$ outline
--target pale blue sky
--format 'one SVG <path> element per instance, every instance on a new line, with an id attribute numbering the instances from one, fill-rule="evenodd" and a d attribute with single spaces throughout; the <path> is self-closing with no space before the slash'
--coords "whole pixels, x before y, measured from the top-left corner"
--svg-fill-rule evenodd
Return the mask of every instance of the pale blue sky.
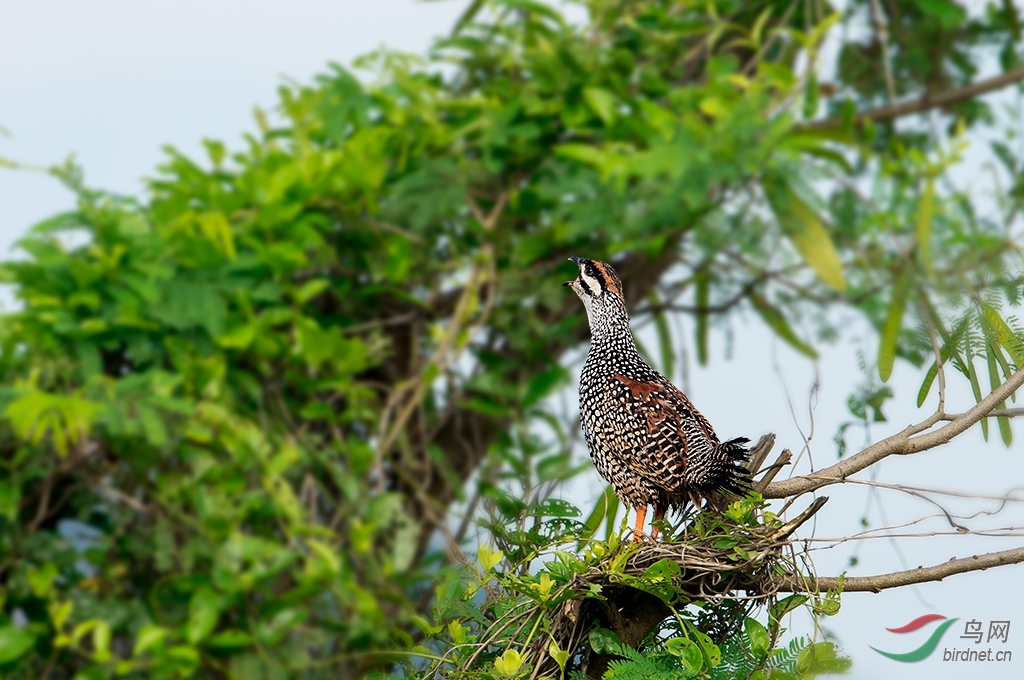
<path id="1" fill-rule="evenodd" d="M 141 192 L 141 177 L 153 175 L 166 143 L 198 157 L 203 136 L 239 145 L 243 131 L 252 130 L 252 106 L 273 107 L 276 88 L 285 76 L 306 82 L 329 61 L 346 62 L 381 45 L 421 53 L 433 37 L 445 33 L 468 2 L 464 0 L 425 3 L 408 0 L 338 1 L 96 0 L 86 3 L 67 0 L 0 1 L 0 123 L 12 137 L 0 137 L 0 156 L 28 163 L 51 164 L 74 152 L 85 168 L 88 184 L 123 193 Z M 989 679 L 1024 677 L 1024 617 L 1019 617 L 1021 566 L 953 577 L 944 582 L 872 595 L 847 594 L 840 615 L 825 622 L 856 661 L 854 678 L 932 677 L 959 678 L 967 671 Z M 809 433 L 808 397 L 815 367 L 773 339 L 753 317 L 736 322 L 732 361 L 723 359 L 723 335 L 714 343 L 711 367 L 690 369 L 690 393 L 695 402 L 725 437 L 778 432 L 780 445 L 797 450 L 803 445 L 795 421 Z M 879 481 L 997 495 L 1024 484 L 1024 446 L 982 445 L 980 432 L 972 432 L 946 449 L 883 462 L 877 473 Z M 876 655 L 867 645 L 906 652 L 924 641 L 920 635 L 899 636 L 883 631 L 930 611 L 965 620 L 1011 619 L 1009 646 L 1018 657 L 1010 664 L 953 664 L 941 662 L 941 651 L 920 664 L 903 665 Z M 855 349 L 875 350 L 851 312 L 849 342 L 825 350 L 817 366 L 821 388 L 814 409 L 813 461 L 818 468 L 836 460 L 832 437 L 839 423 L 849 419 L 845 398 L 861 379 Z M 37 173 L 0 171 L 0 254 L 34 222 L 72 206 L 71 196 L 49 177 Z M 898 542 L 908 567 L 1024 544 L 1024 540 L 952 536 L 902 539 Z M 866 487 L 849 485 L 826 490 L 831 497 L 812 531 L 822 538 L 858 532 L 869 494 Z M 901 360 L 892 379 L 897 399 L 886 411 L 891 420 L 871 430 L 877 439 L 927 415 L 913 406 L 921 375 Z M 850 575 L 866 575 L 903 567 L 889 540 L 877 539 L 860 544 L 860 566 L 850 569 Z M 882 491 L 887 522 L 896 524 L 933 513 L 933 508 L 918 500 Z M 847 569 L 852 543 L 814 555 L 818 570 L 829 575 Z M 1020 507 L 967 522 L 971 527 L 1024 525 Z M 585 507 L 600 484 L 592 475 L 565 489 L 564 497 Z M 954 376 L 950 389 L 951 409 L 971 406 L 966 385 Z M 952 501 L 948 507 L 970 513 L 995 509 L 996 502 Z M 959 623 L 945 635 L 944 646 L 964 647 Z M 942 520 L 932 520 L 910 531 L 948 531 Z M 874 527 L 883 522 L 876 503 L 867 512 Z M 807 619 L 793 618 L 793 629 L 807 633 Z M 783 390 L 783 379 L 794 404 L 795 422 Z M 850 450 L 856 450 L 860 435 L 850 430 Z M 799 511 L 810 498 L 795 503 Z"/>

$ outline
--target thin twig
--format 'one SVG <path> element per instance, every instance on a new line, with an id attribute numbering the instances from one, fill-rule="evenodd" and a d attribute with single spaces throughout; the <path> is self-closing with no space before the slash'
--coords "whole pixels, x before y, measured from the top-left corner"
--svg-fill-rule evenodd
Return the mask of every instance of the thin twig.
<path id="1" fill-rule="evenodd" d="M 764 498 L 784 498 L 812 491 L 827 485 L 843 482 L 847 477 L 871 466 L 891 455 L 907 455 L 921 452 L 947 443 L 970 428 L 984 417 L 988 416 L 1024 383 L 1024 367 L 1021 367 L 1005 382 L 967 412 L 954 416 L 936 412 L 923 421 L 867 447 L 858 453 L 835 464 L 813 473 L 770 484 L 763 492 Z M 928 432 L 936 423 L 949 419 L 949 423 L 933 431 Z M 1015 411 L 1018 409 L 1000 409 L 1007 411 Z"/>
<path id="2" fill-rule="evenodd" d="M 865 111 L 855 115 L 854 125 L 863 125 L 866 121 L 884 122 L 937 108 L 953 105 L 1008 86 L 1024 80 L 1024 65 L 995 77 L 973 83 L 963 87 L 950 90 L 934 95 L 928 94 L 916 99 Z M 800 128 L 815 129 L 839 127 L 843 125 L 843 117 L 837 117 L 814 121 L 798 126 Z"/>
<path id="3" fill-rule="evenodd" d="M 886 589 L 920 583 L 942 580 L 948 576 L 1012 564 L 1024 562 L 1024 547 L 958 559 L 953 559 L 938 565 L 865 577 L 844 577 L 842 584 L 843 592 L 879 592 Z M 819 592 L 838 587 L 839 577 L 807 577 L 802 575 L 779 578 L 776 582 L 782 589 L 794 592 Z"/>

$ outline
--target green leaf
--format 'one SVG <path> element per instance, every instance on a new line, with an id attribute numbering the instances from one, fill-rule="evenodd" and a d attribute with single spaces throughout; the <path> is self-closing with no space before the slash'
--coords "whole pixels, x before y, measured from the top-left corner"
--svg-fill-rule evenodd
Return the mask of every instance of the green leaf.
<path id="1" fill-rule="evenodd" d="M 561 649 L 553 638 L 552 638 L 549 645 L 548 652 L 552 659 L 556 662 L 564 674 L 565 666 L 569 658 L 569 651 Z"/>
<path id="2" fill-rule="evenodd" d="M 605 152 L 591 145 L 576 143 L 558 145 L 555 150 L 556 155 L 574 160 L 597 167 L 601 167 L 607 162 L 607 156 Z"/>
<path id="3" fill-rule="evenodd" d="M 897 346 L 899 334 L 902 328 L 903 315 L 911 285 L 911 279 L 908 270 L 903 270 L 896 280 L 883 326 L 880 338 L 878 360 L 878 366 L 880 378 L 883 382 L 887 382 L 892 372 L 897 351 Z"/>
<path id="4" fill-rule="evenodd" d="M 522 406 L 532 406 L 553 392 L 561 385 L 568 383 L 570 375 L 563 367 L 556 365 L 549 369 L 537 373 L 528 381 L 524 394 L 521 400 Z"/>
<path id="5" fill-rule="evenodd" d="M 478 550 L 478 558 L 481 564 L 484 575 L 488 573 L 499 565 L 506 555 L 501 551 L 493 551 L 488 545 L 481 545 Z"/>
<path id="6" fill-rule="evenodd" d="M 644 580 L 655 581 L 669 581 L 673 578 L 681 575 L 681 567 L 675 560 L 664 558 L 657 561 L 647 568 L 641 578 Z"/>
<path id="7" fill-rule="evenodd" d="M 503 655 L 495 659 L 494 666 L 498 673 L 502 676 L 507 677 L 514 677 L 522 666 L 524 658 L 517 650 L 510 648 L 505 651 Z"/>
<path id="8" fill-rule="evenodd" d="M 57 566 L 52 562 L 47 562 L 39 566 L 29 569 L 26 574 L 26 578 L 34 595 L 40 598 L 47 598 L 50 594 L 52 590 L 54 582 L 59 574 Z"/>
<path id="9" fill-rule="evenodd" d="M 614 95 L 606 90 L 598 87 L 586 87 L 583 91 L 583 96 L 589 107 L 606 125 L 611 125 L 614 121 L 616 117 L 616 101 Z"/>
<path id="10" fill-rule="evenodd" d="M 930 178 L 927 183 L 918 205 L 916 236 L 918 251 L 918 256 L 924 270 L 930 274 L 932 270 L 932 260 L 931 245 L 932 225 L 934 210 L 934 180 Z"/>
<path id="11" fill-rule="evenodd" d="M 325 565 L 329 572 L 333 575 L 337 576 L 341 571 L 341 562 L 336 549 L 329 545 L 316 539 L 306 539 L 306 542 L 313 554 L 315 554 L 321 563 Z"/>
<path id="12" fill-rule="evenodd" d="M 800 339 L 789 325 L 782 313 L 774 307 L 756 291 L 752 290 L 747 294 L 755 309 L 761 317 L 776 334 L 788 344 L 802 354 L 811 358 L 817 358 L 818 354 L 813 348 Z"/>
<path id="13" fill-rule="evenodd" d="M 93 630 L 93 653 L 94 657 L 97 661 L 104 662 L 111 658 L 111 653 L 110 646 L 112 638 L 112 630 L 110 624 L 104 620 L 96 620 Z"/>
<path id="14" fill-rule="evenodd" d="M 23 392 L 19 398 L 9 403 L 3 413 L 19 437 L 37 446 L 48 434 L 51 438 L 55 448 L 61 457 L 67 456 L 69 445 L 76 445 L 90 430 L 92 423 L 107 409 L 104 405 L 71 395 L 51 394 L 39 390 L 31 389 Z"/>
<path id="15" fill-rule="evenodd" d="M 139 656 L 148 650 L 159 645 L 165 640 L 171 631 L 163 627 L 155 625 L 145 625 L 138 632 L 133 650 L 133 656 Z"/>
<path id="16" fill-rule="evenodd" d="M 296 302 L 301 305 L 306 303 L 320 294 L 329 287 L 330 283 L 327 279 L 317 278 L 308 281 L 295 291 L 293 295 Z"/>
<path id="17" fill-rule="evenodd" d="M 598 625 L 590 633 L 589 637 L 590 645 L 594 652 L 601 654 L 613 654 L 623 644 L 615 633 Z"/>
<path id="18" fill-rule="evenodd" d="M 268 621 L 261 621 L 257 627 L 257 636 L 262 643 L 270 645 L 276 644 L 290 631 L 296 626 L 302 623 L 309 615 L 309 610 L 302 607 L 288 607 L 278 612 Z"/>
<path id="19" fill-rule="evenodd" d="M 950 0 L 915 0 L 915 3 L 922 13 L 936 19 L 944 29 L 951 29 L 963 24 L 967 17 L 965 10 Z"/>
<path id="20" fill-rule="evenodd" d="M 978 378 L 972 357 L 968 354 L 966 361 L 967 376 L 971 385 L 972 391 L 976 402 L 980 402 L 983 398 Z M 980 422 L 984 441 L 988 442 L 989 428 L 988 418 L 982 418 Z"/>
<path id="21" fill-rule="evenodd" d="M 772 625 L 777 626 L 784 616 L 806 603 L 809 598 L 807 595 L 799 594 L 794 594 L 780 600 L 770 607 L 769 614 Z"/>
<path id="22" fill-rule="evenodd" d="M 602 523 L 606 524 L 608 531 L 606 535 L 610 534 L 618 508 L 619 500 L 610 484 L 605 487 L 603 493 L 597 498 L 594 508 L 584 523 L 586 530 L 583 534 L 577 548 L 581 551 L 585 544 L 585 539 L 590 539 L 596 534 Z"/>
<path id="23" fill-rule="evenodd" d="M 837 291 L 843 292 L 846 286 L 842 271 L 842 263 L 838 253 L 829 235 L 817 214 L 799 197 L 785 178 L 773 173 L 765 175 L 762 179 L 765 194 L 783 232 L 791 241 L 804 260 L 818 275 L 824 282 Z"/>
<path id="24" fill-rule="evenodd" d="M 465 643 L 467 634 L 470 629 L 463 625 L 460 621 L 452 620 L 447 627 L 449 635 L 457 646 Z"/>
<path id="25" fill-rule="evenodd" d="M 835 645 L 830 642 L 815 642 L 801 652 L 798 657 L 796 667 L 797 672 L 800 677 L 813 677 L 821 673 L 841 673 L 849 669 L 851 665 L 851 660 L 837 657 Z"/>
<path id="26" fill-rule="evenodd" d="M 223 649 L 247 647 L 252 644 L 252 637 L 249 633 L 239 630 L 226 630 L 206 639 L 204 646 Z"/>
<path id="27" fill-rule="evenodd" d="M 189 618 L 186 630 L 186 637 L 190 644 L 195 645 L 207 638 L 215 627 L 220 614 L 221 599 L 211 588 L 201 588 L 192 595 L 189 606 Z"/>
<path id="28" fill-rule="evenodd" d="M 35 644 L 35 635 L 24 628 L 11 625 L 0 627 L 0 664 L 8 663 L 16 660 L 25 655 Z"/>
<path id="29" fill-rule="evenodd" d="M 922 383 L 917 396 L 917 406 L 920 408 L 926 400 L 934 381 L 937 376 L 938 366 L 936 362 L 933 362 L 926 375 Z"/>
<path id="30" fill-rule="evenodd" d="M 990 379 L 990 386 L 993 391 L 1001 385 L 1001 378 L 995 354 L 1000 351 L 990 343 L 986 343 L 986 358 L 988 371 Z M 997 420 L 1001 438 L 1004 444 L 1009 447 L 1012 442 L 1012 433 L 1009 418 L 1001 415 Z M 995 408 L 1002 409 L 1006 409 L 1006 403 L 1004 401 Z"/>
<path id="31" fill-rule="evenodd" d="M 1015 365 L 1019 367 L 1024 366 L 1024 342 L 1018 337 L 995 309 L 982 300 L 977 301 L 983 313 L 983 319 L 995 334 L 995 338 L 1002 347 L 1006 349 L 1013 359 Z"/>
<path id="32" fill-rule="evenodd" d="M 698 363 L 702 366 L 708 365 L 708 327 L 709 315 L 705 310 L 709 307 L 710 291 L 710 277 L 707 265 L 699 270 L 695 276 L 695 305 L 697 309 L 695 316 L 695 340 Z"/>
<path id="33" fill-rule="evenodd" d="M 755 619 L 747 617 L 744 622 L 744 629 L 748 639 L 752 653 L 759 658 L 766 656 L 770 647 L 770 637 L 765 627 Z"/>
<path id="34" fill-rule="evenodd" d="M 693 641 L 685 637 L 680 636 L 669 639 L 665 644 L 666 651 L 679 658 L 680 662 L 686 670 L 692 673 L 697 673 L 704 667 L 704 656 L 700 647 Z"/>
<path id="35" fill-rule="evenodd" d="M 717 666 L 721 661 L 722 654 L 720 648 L 711 639 L 708 635 L 701 631 L 691 624 L 688 624 L 688 630 L 689 634 L 699 647 L 704 656 L 704 659 L 709 669 Z"/>

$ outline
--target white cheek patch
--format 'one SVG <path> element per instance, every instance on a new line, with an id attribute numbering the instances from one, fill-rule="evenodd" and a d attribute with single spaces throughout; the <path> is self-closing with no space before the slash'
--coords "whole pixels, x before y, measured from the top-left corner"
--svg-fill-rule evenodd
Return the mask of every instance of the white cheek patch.
<path id="1" fill-rule="evenodd" d="M 603 291 L 603 288 L 598 280 L 588 275 L 585 270 L 581 269 L 580 276 L 581 281 L 585 283 L 587 289 L 593 297 L 597 297 L 601 295 Z"/>

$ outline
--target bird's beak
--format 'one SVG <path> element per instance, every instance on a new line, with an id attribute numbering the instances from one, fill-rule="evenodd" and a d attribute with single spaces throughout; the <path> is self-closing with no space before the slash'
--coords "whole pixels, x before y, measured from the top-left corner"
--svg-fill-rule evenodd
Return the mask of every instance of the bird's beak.
<path id="1" fill-rule="evenodd" d="M 578 266 L 586 259 L 579 256 L 572 256 L 567 259 Z M 564 282 L 562 285 L 565 287 L 571 287 L 575 284 L 578 278 L 576 280 Z"/>

